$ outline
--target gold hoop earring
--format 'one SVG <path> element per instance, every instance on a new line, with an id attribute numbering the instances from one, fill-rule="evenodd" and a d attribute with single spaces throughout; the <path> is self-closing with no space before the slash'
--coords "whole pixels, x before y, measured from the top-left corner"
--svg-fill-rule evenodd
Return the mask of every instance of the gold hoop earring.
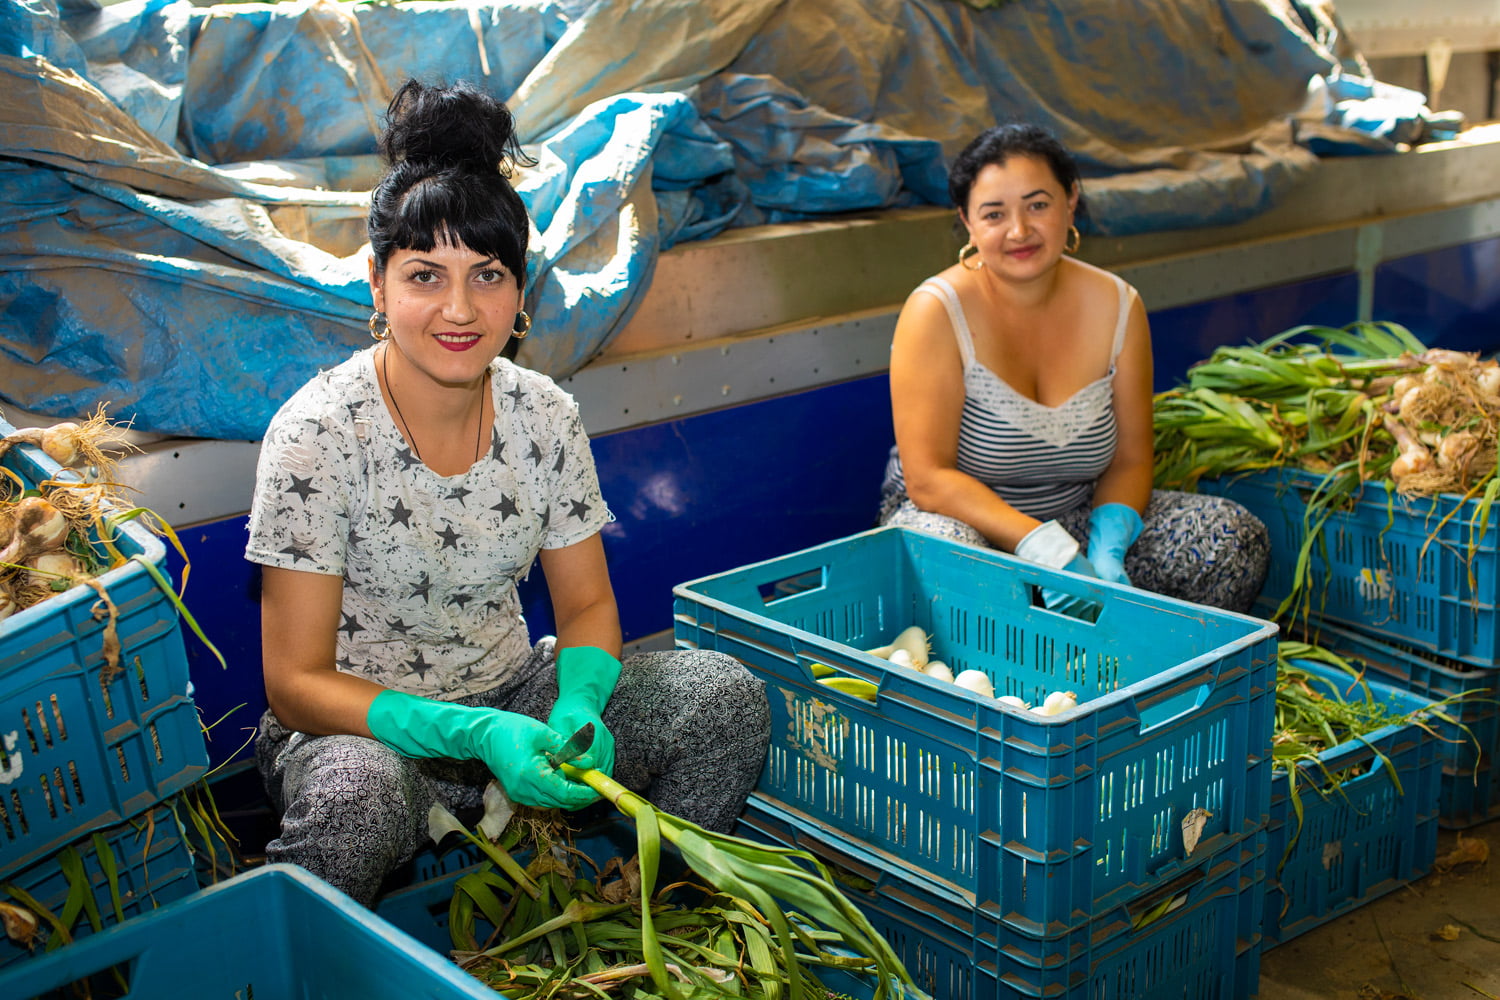
<path id="1" fill-rule="evenodd" d="M 1072 254 L 1076 253 L 1081 243 L 1081 233 L 1076 226 L 1070 226 L 1067 234 L 1068 238 L 1064 246 L 1065 253 Z"/>
<path id="2" fill-rule="evenodd" d="M 386 340 L 389 335 L 390 329 L 388 318 L 385 313 L 381 311 L 376 311 L 371 314 L 368 324 L 370 335 L 377 342 Z"/>
<path id="3" fill-rule="evenodd" d="M 513 337 L 516 339 L 524 339 L 528 334 L 532 324 L 531 317 L 524 310 L 520 310 L 516 315 L 513 325 Z"/>
<path id="4" fill-rule="evenodd" d="M 968 242 L 958 251 L 958 263 L 967 270 L 976 271 L 983 267 L 983 260 L 979 259 L 975 265 L 971 266 L 966 262 L 969 257 L 977 257 L 979 253 L 978 249 L 972 242 Z"/>

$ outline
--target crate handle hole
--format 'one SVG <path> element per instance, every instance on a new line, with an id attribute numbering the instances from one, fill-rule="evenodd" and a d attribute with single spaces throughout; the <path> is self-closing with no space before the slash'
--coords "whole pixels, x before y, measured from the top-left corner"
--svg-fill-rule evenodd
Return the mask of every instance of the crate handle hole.
<path id="1" fill-rule="evenodd" d="M 823 589 L 827 585 L 826 576 L 826 566 L 813 569 L 757 585 L 757 590 L 763 604 L 771 605 L 811 591 Z"/>
<path id="2" fill-rule="evenodd" d="M 1151 732 L 1157 727 L 1170 722 L 1201 707 L 1212 689 L 1212 681 L 1205 684 L 1182 690 L 1149 704 L 1138 705 L 1141 732 L 1145 734 Z"/>
<path id="3" fill-rule="evenodd" d="M 1142 898 L 1128 907 L 1132 932 L 1138 932 L 1182 908 L 1187 904 L 1191 889 L 1203 881 L 1205 876 L 1201 867 L 1174 879 L 1166 885 Z"/>
<path id="4" fill-rule="evenodd" d="M 1031 607 L 1090 625 L 1096 624 L 1103 611 L 1103 605 L 1091 599 L 1074 595 L 1050 586 L 1046 587 L 1033 583 L 1026 583 L 1026 587 Z M 1049 607 L 1046 594 L 1051 596 L 1053 604 Z"/>

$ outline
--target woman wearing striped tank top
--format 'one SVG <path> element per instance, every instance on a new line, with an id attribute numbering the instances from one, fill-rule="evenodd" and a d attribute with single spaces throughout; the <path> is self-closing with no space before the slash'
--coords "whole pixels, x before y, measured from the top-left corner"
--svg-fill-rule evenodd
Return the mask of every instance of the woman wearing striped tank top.
<path id="1" fill-rule="evenodd" d="M 1135 290 L 1118 277 L 1074 258 L 1081 193 L 1078 171 L 1069 153 L 1046 131 L 1034 125 L 1004 125 L 985 131 L 958 156 L 950 171 L 950 194 L 970 238 L 955 264 L 917 287 L 896 322 L 890 370 L 895 436 L 882 496 L 880 521 L 1012 552 L 1020 558 L 1239 612 L 1249 610 L 1263 583 L 1269 558 L 1265 526 L 1239 504 L 1219 498 L 1153 489 L 1152 356 L 1146 312 Z M 1075 612 L 1073 600 L 1052 592 L 1049 605 Z"/>

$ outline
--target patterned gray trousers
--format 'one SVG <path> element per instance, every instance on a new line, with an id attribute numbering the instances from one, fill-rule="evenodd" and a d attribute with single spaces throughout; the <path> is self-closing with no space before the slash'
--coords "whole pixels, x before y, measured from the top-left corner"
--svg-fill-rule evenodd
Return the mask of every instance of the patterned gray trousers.
<path id="1" fill-rule="evenodd" d="M 428 842 L 427 813 L 435 801 L 452 810 L 476 808 L 491 774 L 481 762 L 406 758 L 373 739 L 346 735 L 316 737 L 288 730 L 267 710 L 261 721 L 255 756 L 272 803 L 281 813 L 280 835 L 267 845 L 267 861 L 299 864 L 367 906 L 373 903 L 386 875 Z M 770 719 L 762 682 L 731 657 L 709 651 L 647 652 L 624 659 L 620 680 L 601 717 L 617 740 L 614 778 L 666 811 L 718 832 L 731 829 L 763 768 L 769 740 Z M 498 688 L 461 703 L 512 710 L 544 721 L 557 697 L 551 641 L 543 639 L 514 678 Z"/>
<path id="2" fill-rule="evenodd" d="M 1156 593 L 1239 612 L 1249 612 L 1263 585 L 1269 566 L 1269 541 L 1265 525 L 1242 505 L 1224 498 L 1154 489 L 1143 517 L 1143 531 L 1126 555 L 1124 566 L 1133 586 Z M 903 494 L 891 491 L 882 500 L 880 524 L 904 527 L 974 545 L 992 547 L 974 527 L 953 518 L 920 510 Z M 1058 516 L 1059 523 L 1086 549 L 1092 501 Z"/>

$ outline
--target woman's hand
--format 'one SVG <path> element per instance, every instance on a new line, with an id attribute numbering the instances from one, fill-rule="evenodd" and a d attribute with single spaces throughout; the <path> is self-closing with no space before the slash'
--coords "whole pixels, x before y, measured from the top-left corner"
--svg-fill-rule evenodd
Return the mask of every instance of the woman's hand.
<path id="1" fill-rule="evenodd" d="M 600 717 L 620 675 L 621 634 L 617 608 L 598 532 L 579 542 L 559 549 L 543 549 L 540 557 L 551 597 L 557 630 L 556 659 L 558 698 L 549 716 L 549 724 L 566 738 L 587 722 L 595 725 L 594 744 L 578 766 L 590 766 L 613 775 L 615 741 Z"/>
<path id="2" fill-rule="evenodd" d="M 1050 519 L 1029 533 L 1015 546 L 1014 554 L 1019 558 L 1041 565 L 1090 577 L 1099 576 L 1089 559 L 1081 554 L 1079 544 L 1059 522 Z M 1097 603 L 1052 589 L 1042 589 L 1042 604 L 1048 609 L 1092 621 L 1096 618 L 1100 607 Z"/>

